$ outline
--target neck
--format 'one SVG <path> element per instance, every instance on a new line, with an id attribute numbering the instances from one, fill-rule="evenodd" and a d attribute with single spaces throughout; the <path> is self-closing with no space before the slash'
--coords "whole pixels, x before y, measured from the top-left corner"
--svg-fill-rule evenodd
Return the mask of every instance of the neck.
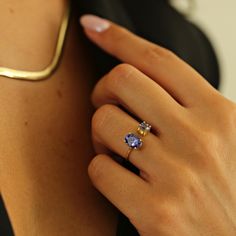
<path id="1" fill-rule="evenodd" d="M 67 3 L 67 1 L 63 0 L 41 1 L 43 0 L 30 0 L 20 1 L 14 0 L 10 2 L 4 0 L 1 4 L 0 11 L 1 18 L 0 25 L 1 34 L 0 43 L 0 62 L 1 66 L 22 70 L 40 70 L 50 63 L 51 59 L 52 58 L 57 40 L 58 32 Z M 6 22 L 8 23 L 6 28 Z"/>

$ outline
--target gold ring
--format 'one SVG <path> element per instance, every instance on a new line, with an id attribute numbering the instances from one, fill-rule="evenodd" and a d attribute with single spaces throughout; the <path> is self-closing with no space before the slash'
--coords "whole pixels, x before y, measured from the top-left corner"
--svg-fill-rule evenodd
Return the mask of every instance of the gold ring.
<path id="1" fill-rule="evenodd" d="M 129 148 L 126 156 L 126 160 L 129 161 L 130 155 L 133 150 L 133 148 Z"/>

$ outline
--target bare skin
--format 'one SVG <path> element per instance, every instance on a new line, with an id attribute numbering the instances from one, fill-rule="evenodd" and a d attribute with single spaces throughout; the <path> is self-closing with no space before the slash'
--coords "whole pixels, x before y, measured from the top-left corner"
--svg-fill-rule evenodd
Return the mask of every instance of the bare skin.
<path id="1" fill-rule="evenodd" d="M 86 82 L 94 80 L 95 76 L 92 72 L 89 57 L 86 53 L 82 40 L 82 34 L 78 34 L 78 25 L 76 17 L 71 23 L 62 62 L 56 73 L 47 80 L 36 83 L 0 78 L 0 90 L 1 112 L 0 127 L 1 131 L 0 140 L 0 188 L 12 222 L 16 236 L 32 236 L 39 235 L 50 236 L 57 235 L 110 236 L 116 234 L 117 216 L 116 210 L 93 188 L 87 175 L 87 166 L 94 154 L 90 138 L 90 122 L 93 109 L 89 99 L 93 84 Z M 57 31 L 66 5 L 64 1 L 14 1 L 0 1 L 0 28 L 1 32 L 0 45 L 0 65 L 20 69 L 36 70 L 44 67 L 51 59 L 56 40 Z"/>
<path id="2" fill-rule="evenodd" d="M 126 29 L 112 22 L 90 15 L 81 17 L 81 23 L 85 28 L 85 33 L 90 39 L 104 50 L 124 62 L 114 68 L 98 82 L 93 92 L 92 98 L 94 105 L 98 108 L 92 119 L 92 136 L 96 147 L 112 151 L 127 159 L 127 152 L 130 148 L 122 141 L 129 132 L 136 132 L 139 123 L 137 118 L 144 120 L 152 125 L 152 132 L 145 137 L 139 134 L 144 141 L 143 145 L 140 149 L 131 151 L 129 159 L 140 171 L 139 176 L 124 168 L 99 149 L 89 167 L 89 173 L 95 187 L 126 215 L 142 236 L 236 236 L 236 230 L 236 104 L 224 97 L 217 91 L 192 68 L 170 51 L 133 34 Z M 125 107 L 133 116 L 120 108 Z"/>

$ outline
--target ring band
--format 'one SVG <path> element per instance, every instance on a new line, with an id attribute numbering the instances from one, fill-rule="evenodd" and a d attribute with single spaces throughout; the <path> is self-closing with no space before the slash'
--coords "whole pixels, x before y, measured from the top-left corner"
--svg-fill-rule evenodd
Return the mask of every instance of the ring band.
<path id="1" fill-rule="evenodd" d="M 126 156 L 126 160 L 129 161 L 130 155 L 133 150 L 132 148 L 129 148 Z"/>
<path id="2" fill-rule="evenodd" d="M 137 129 L 137 133 L 139 134 L 129 133 L 125 136 L 124 141 L 128 146 L 129 148 L 126 156 L 126 160 L 129 161 L 130 155 L 134 148 L 135 149 L 139 149 L 141 148 L 143 144 L 143 140 L 139 137 L 142 136 L 142 137 L 146 136 L 149 133 L 151 129 L 151 125 L 150 125 L 146 122 L 144 121 L 140 123 Z"/>

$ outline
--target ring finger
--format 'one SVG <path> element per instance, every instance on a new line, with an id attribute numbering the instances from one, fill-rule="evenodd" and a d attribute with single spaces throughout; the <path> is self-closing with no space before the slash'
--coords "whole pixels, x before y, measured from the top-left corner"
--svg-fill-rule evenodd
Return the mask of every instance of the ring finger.
<path id="1" fill-rule="evenodd" d="M 124 143 L 124 139 L 127 134 L 131 132 L 135 134 L 139 123 L 119 108 L 113 105 L 104 105 L 96 111 L 93 117 L 92 122 L 92 133 L 93 141 L 99 144 L 99 145 L 103 145 L 110 150 L 116 153 L 122 157 L 127 159 L 127 156 L 130 149 L 127 144 Z M 164 156 L 163 146 L 160 139 L 150 132 L 148 135 L 142 138 L 143 144 L 140 149 L 134 150 L 130 153 L 129 157 L 129 161 L 134 165 L 140 170 L 146 173 L 152 173 L 153 166 L 157 166 L 157 160 L 162 160 L 159 158 Z M 155 153 L 155 155 L 152 154 Z"/>

